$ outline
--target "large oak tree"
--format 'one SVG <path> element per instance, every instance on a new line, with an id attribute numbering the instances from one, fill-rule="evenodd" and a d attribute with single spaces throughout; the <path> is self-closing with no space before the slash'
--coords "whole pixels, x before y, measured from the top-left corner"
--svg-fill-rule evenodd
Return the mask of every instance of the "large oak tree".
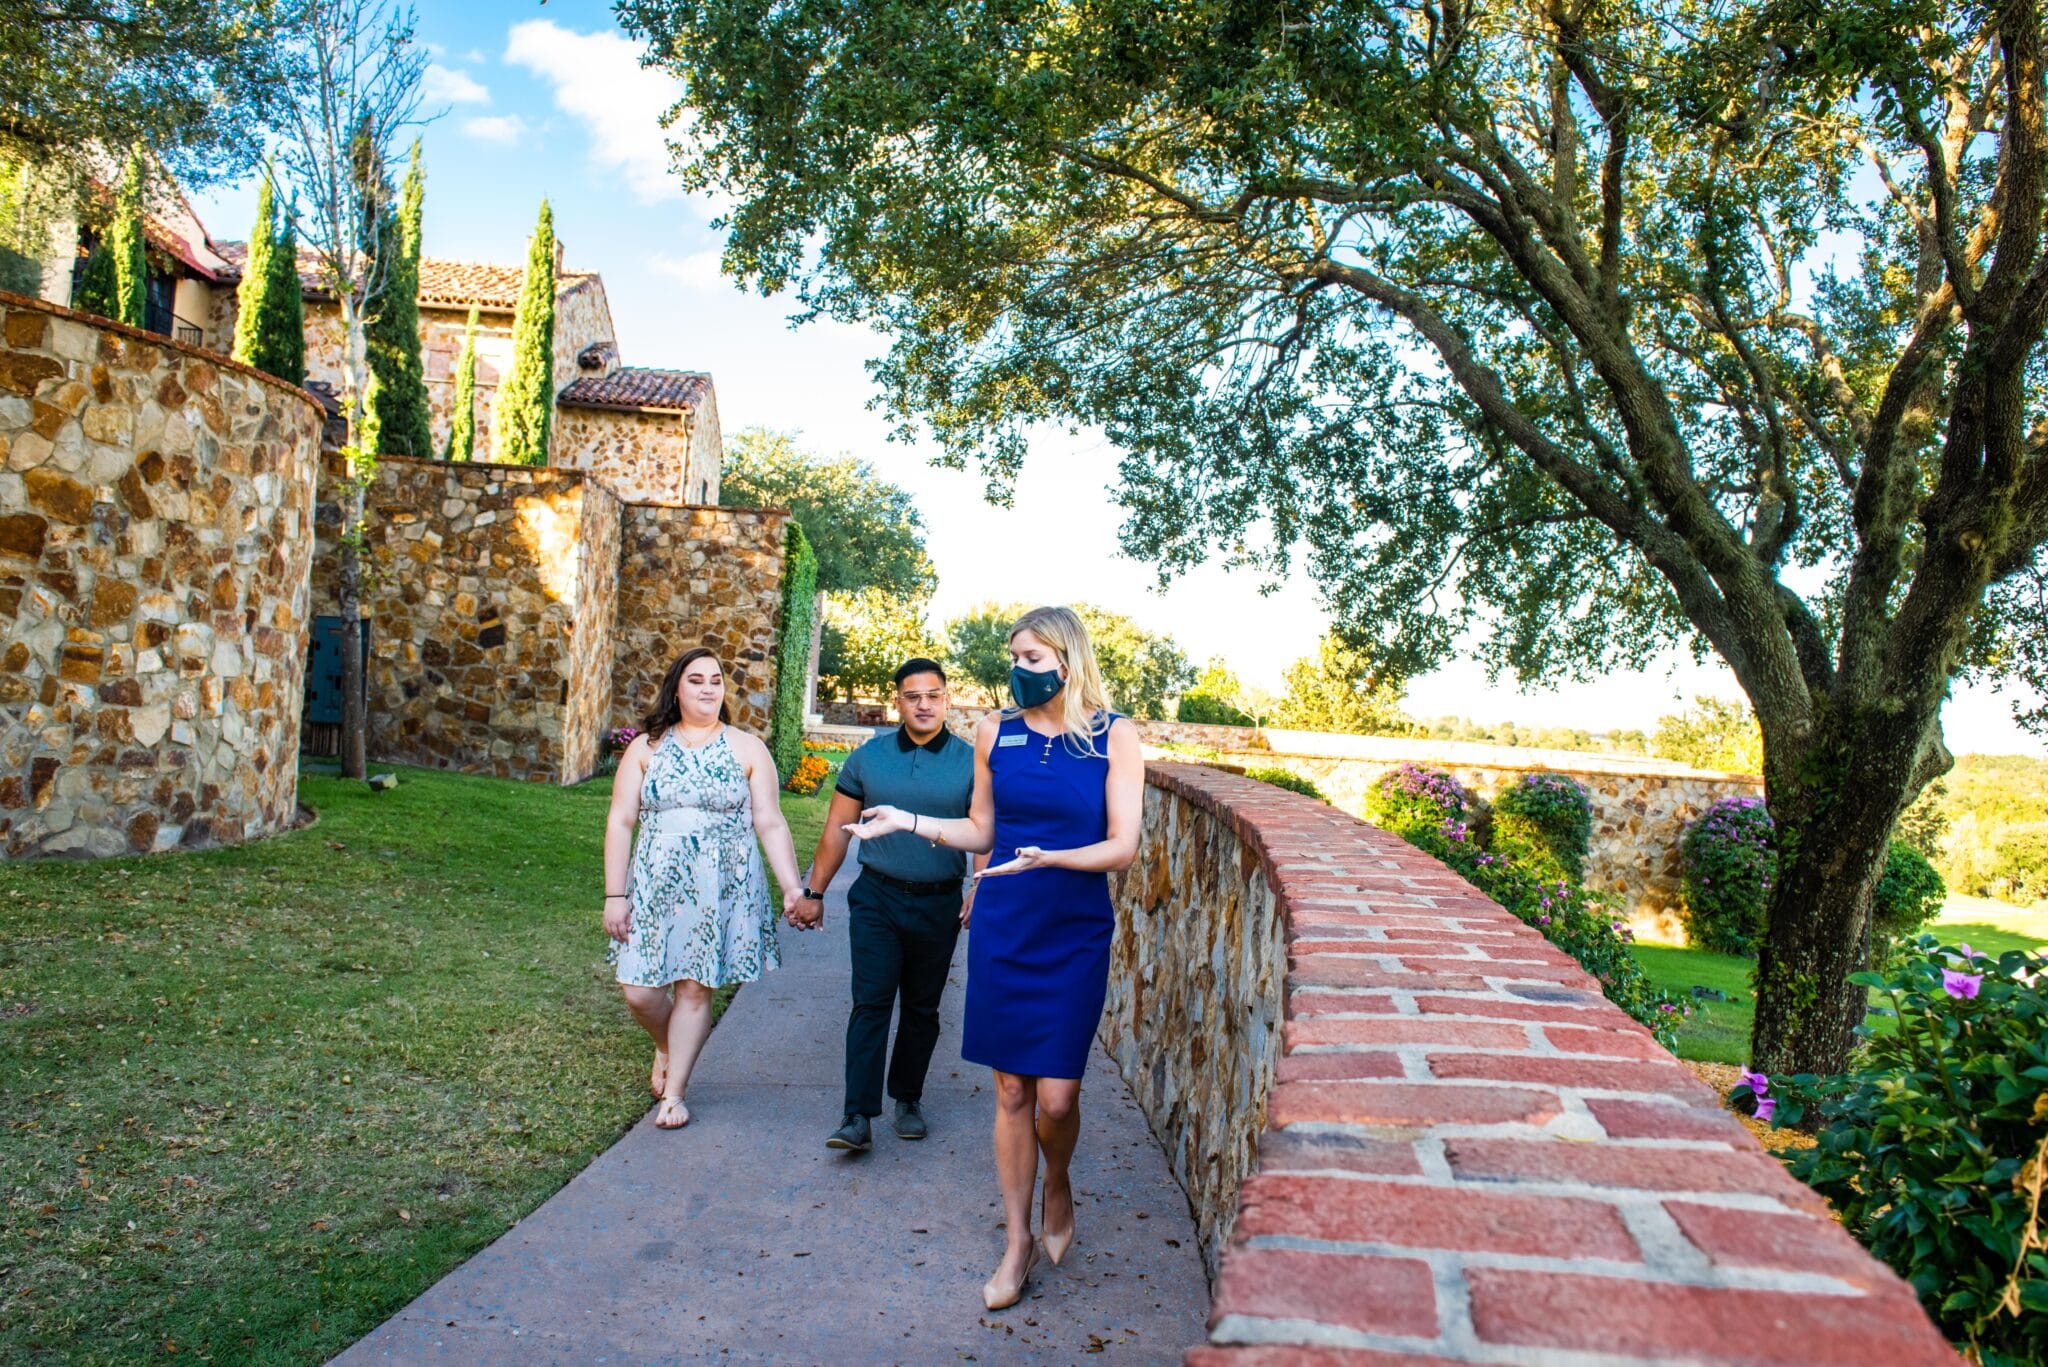
<path id="1" fill-rule="evenodd" d="M 1080 0 L 625 0 L 620 11 L 686 88 L 685 180 L 731 195 L 727 270 L 770 290 L 795 285 L 813 311 L 886 328 L 894 343 L 875 371 L 892 412 L 955 459 L 1013 472 L 1033 423 L 1097 426 L 1122 448 L 1127 547 L 1175 569 L 1214 554 L 1269 567 L 1305 554 L 1345 632 L 1396 667 L 1422 668 L 1474 636 L 1486 662 L 1528 678 L 1598 674 L 1685 644 L 1719 653 L 1759 717 L 1782 864 L 1761 959 L 1753 1057 L 1763 1068 L 1831 1070 L 1843 1063 L 1864 994 L 1845 980 L 1868 953 L 1868 900 L 1897 814 L 1948 762 L 1938 710 L 1960 671 L 2040 668 L 2048 474 L 2042 333 L 2048 315 L 2042 17 L 2032 0 L 1438 0 L 1408 4 L 1347 0 Z"/>

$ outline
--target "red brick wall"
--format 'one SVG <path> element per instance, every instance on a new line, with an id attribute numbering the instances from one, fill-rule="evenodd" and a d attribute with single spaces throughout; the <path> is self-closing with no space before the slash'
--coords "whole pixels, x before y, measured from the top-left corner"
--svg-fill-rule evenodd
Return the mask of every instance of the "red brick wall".
<path id="1" fill-rule="evenodd" d="M 1867 1255 L 1684 1067 L 1606 999 L 1572 960 L 1440 864 L 1399 840 L 1311 800 L 1200 766 L 1152 765 L 1153 793 L 1226 819 L 1272 895 L 1272 933 L 1286 943 L 1281 1046 L 1270 1092 L 1245 1112 L 1258 1137 L 1259 1168 L 1243 1181 L 1215 1289 L 1208 1344 L 1187 1354 L 1190 1367 L 1426 1363 L 1954 1364 L 1957 1360 L 1902 1281 Z M 1142 861 L 1119 890 L 1147 884 Z M 1149 964 L 1158 976 L 1195 968 Z"/>

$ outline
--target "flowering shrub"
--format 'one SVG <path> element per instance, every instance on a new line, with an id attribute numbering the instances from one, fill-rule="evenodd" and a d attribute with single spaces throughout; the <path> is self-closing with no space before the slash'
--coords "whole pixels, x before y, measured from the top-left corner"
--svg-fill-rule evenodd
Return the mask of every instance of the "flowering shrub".
<path id="1" fill-rule="evenodd" d="M 1320 800 L 1327 801 L 1324 795 L 1313 781 L 1280 768 L 1265 767 L 1246 769 L 1247 777 Z"/>
<path id="2" fill-rule="evenodd" d="M 1792 1171 L 1826 1197 L 1841 1220 L 1873 1253 L 1913 1284 L 1932 1319 L 1986 1367 L 2048 1362 L 2048 1022 L 2048 955 L 2008 951 L 1996 959 L 1922 935 L 1882 972 L 1858 973 L 1850 980 L 1876 989 L 1889 999 L 1897 1029 L 1872 1035 L 1847 1074 L 1823 1080 L 1805 1076 L 1775 1079 L 1778 1124 L 1792 1124 L 1814 1108 L 1823 1122 L 1817 1146 L 1791 1157 Z"/>
<path id="3" fill-rule="evenodd" d="M 1765 909 L 1777 870 L 1773 823 L 1761 798 L 1721 798 L 1684 832 L 1681 848 L 1683 871 L 1681 918 L 1692 946 L 1750 956 L 1763 935 Z"/>
<path id="4" fill-rule="evenodd" d="M 1434 832 L 1447 839 L 1466 840 L 1471 836 L 1471 819 L 1476 813 L 1477 799 L 1448 773 L 1427 769 L 1411 762 L 1399 764 L 1382 773 L 1368 788 L 1366 796 L 1367 817 L 1375 824 L 1414 843 L 1413 832 Z"/>
<path id="5" fill-rule="evenodd" d="M 1880 936 L 1892 941 L 1912 934 L 1939 911 L 1947 896 L 1947 888 L 1939 873 L 1918 850 L 1902 841 L 1893 840 L 1889 847 L 1885 868 L 1874 891 L 1871 911 L 1873 940 Z M 1882 959 L 1882 950 L 1873 944 L 1873 959 Z"/>
<path id="6" fill-rule="evenodd" d="M 1672 1047 L 1678 1026 L 1691 1014 L 1691 1004 L 1652 985 L 1628 946 L 1634 937 L 1619 919 L 1616 898 L 1587 889 L 1544 856 L 1524 857 L 1482 849 L 1465 823 L 1453 820 L 1435 828 L 1419 827 L 1403 835 L 1406 840 L 1438 858 L 1568 954 L 1599 982 L 1604 995 L 1632 1018 L 1646 1026 L 1665 1047 Z"/>
<path id="7" fill-rule="evenodd" d="M 816 754 L 806 753 L 800 758 L 783 786 L 787 791 L 807 796 L 815 793 L 832 771 L 828 761 Z"/>
<path id="8" fill-rule="evenodd" d="M 641 732 L 634 726 L 619 726 L 611 729 L 607 734 L 607 745 L 609 752 L 622 753 Z"/>
<path id="9" fill-rule="evenodd" d="M 1547 856 L 1574 879 L 1581 877 L 1591 834 L 1591 803 L 1585 787 L 1564 774 L 1534 772 L 1525 774 L 1495 798 L 1492 807 L 1492 850 L 1515 856 Z"/>

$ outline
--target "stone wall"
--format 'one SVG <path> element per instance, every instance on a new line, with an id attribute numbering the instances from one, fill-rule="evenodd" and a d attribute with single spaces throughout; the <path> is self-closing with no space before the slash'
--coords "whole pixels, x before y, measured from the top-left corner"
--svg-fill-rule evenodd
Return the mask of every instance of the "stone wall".
<path id="1" fill-rule="evenodd" d="M 644 412 L 624 412 L 576 406 L 559 406 L 556 411 L 553 441 L 556 465 L 586 471 L 629 503 L 672 504 L 715 504 L 715 481 L 698 477 L 692 455 L 692 435 L 696 425 L 691 415 Z M 706 499 L 697 496 L 700 485 L 710 494 Z"/>
<path id="2" fill-rule="evenodd" d="M 546 782 L 578 782 L 594 771 L 605 704 L 620 510 L 613 496 L 578 472 L 534 467 L 417 460 L 386 456 L 367 495 L 365 615 L 370 618 L 369 753 L 380 759 Z M 334 613 L 332 522 L 324 523 L 316 590 L 321 612 Z"/>
<path id="3" fill-rule="evenodd" d="M 613 676 L 612 726 L 636 725 L 653 703 L 665 672 L 685 650 L 704 644 L 717 652 L 727 671 L 727 693 L 733 724 L 765 739 L 773 712 L 775 646 L 780 628 L 782 571 L 788 516 L 783 510 L 630 505 L 624 509 Z"/>
<path id="4" fill-rule="evenodd" d="M 1216 1271 L 1207 1343 L 1187 1355 L 1192 1367 L 1275 1367 L 1282 1363 L 1923 1364 L 1957 1361 L 1904 1282 L 1871 1258 L 1689 1072 L 1608 1001 L 1573 961 L 1433 859 L 1320 803 L 1209 768 L 1152 765 L 1149 769 L 1145 837 L 1139 862 L 1115 880 L 1119 924 L 1103 1039 L 1181 1172 Z"/>
<path id="5" fill-rule="evenodd" d="M 1170 1167 L 1190 1199 L 1209 1274 L 1215 1275 L 1217 1252 L 1228 1241 L 1239 1184 L 1256 1164 L 1256 1143 L 1281 1044 L 1280 1016 L 1286 964 L 1278 911 L 1252 829 L 1233 826 L 1232 811 L 1253 812 L 1265 807 L 1296 811 L 1291 795 L 1263 784 L 1245 790 L 1232 809 L 1200 805 L 1178 796 L 1172 769 L 1154 766 L 1146 790 L 1139 862 L 1114 880 L 1118 917 L 1101 1038 L 1165 1146 Z M 1354 824 L 1325 807 L 1331 826 Z"/>
<path id="6" fill-rule="evenodd" d="M 216 356 L 16 295 L 0 295 L 0 457 L 0 835 L 7 856 L 118 853 L 241 841 L 283 830 L 293 819 L 320 408 L 310 395 Z"/>
<path id="7" fill-rule="evenodd" d="M 1762 795 L 1759 779 L 1705 771 L 1651 758 L 1446 742 L 1412 742 L 1387 738 L 1318 736 L 1314 733 L 1268 731 L 1269 751 L 1223 751 L 1222 758 L 1231 764 L 1284 769 L 1312 780 L 1334 805 L 1357 816 L 1365 816 L 1367 789 L 1395 762 L 1413 762 L 1448 771 L 1468 788 L 1489 799 L 1530 771 L 1566 773 L 1587 788 L 1592 808 L 1592 830 L 1585 867 L 1586 885 L 1621 897 L 1635 932 L 1650 939 L 1683 941 L 1678 915 L 1682 873 L 1680 845 L 1685 828 L 1720 797 Z M 1328 752 L 1369 747 L 1382 752 L 1369 756 Z"/>

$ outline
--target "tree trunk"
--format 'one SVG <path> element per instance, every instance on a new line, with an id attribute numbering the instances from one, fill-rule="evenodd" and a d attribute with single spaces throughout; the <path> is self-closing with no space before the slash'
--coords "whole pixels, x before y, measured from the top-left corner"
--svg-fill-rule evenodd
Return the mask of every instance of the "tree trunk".
<path id="1" fill-rule="evenodd" d="M 360 780 L 366 777 L 367 706 L 365 692 L 365 666 L 361 632 L 361 547 L 367 479 L 376 453 L 361 450 L 368 368 L 365 323 L 345 295 L 342 304 L 345 345 L 343 410 L 347 424 L 336 596 L 342 621 L 342 691 L 341 776 Z"/>
<path id="2" fill-rule="evenodd" d="M 357 536 L 362 521 L 363 505 L 362 490 L 351 470 L 342 499 L 343 534 L 338 549 L 337 597 L 342 625 L 342 707 L 341 776 L 360 780 L 366 777 L 367 708 L 364 690 L 365 666 L 361 628 L 361 567 Z"/>
<path id="3" fill-rule="evenodd" d="M 1823 725 L 1823 733 L 1796 764 L 1780 764 L 1768 787 L 1779 858 L 1756 975 L 1756 1012 L 1751 1041 L 1751 1066 L 1765 1073 L 1832 1075 L 1845 1069 L 1866 1009 L 1867 989 L 1845 979 L 1869 966 L 1871 902 L 1897 818 L 1930 776 L 1922 762 L 1932 739 L 1932 718 L 1916 726 L 1896 712 L 1877 718 L 1868 713 Z"/>

